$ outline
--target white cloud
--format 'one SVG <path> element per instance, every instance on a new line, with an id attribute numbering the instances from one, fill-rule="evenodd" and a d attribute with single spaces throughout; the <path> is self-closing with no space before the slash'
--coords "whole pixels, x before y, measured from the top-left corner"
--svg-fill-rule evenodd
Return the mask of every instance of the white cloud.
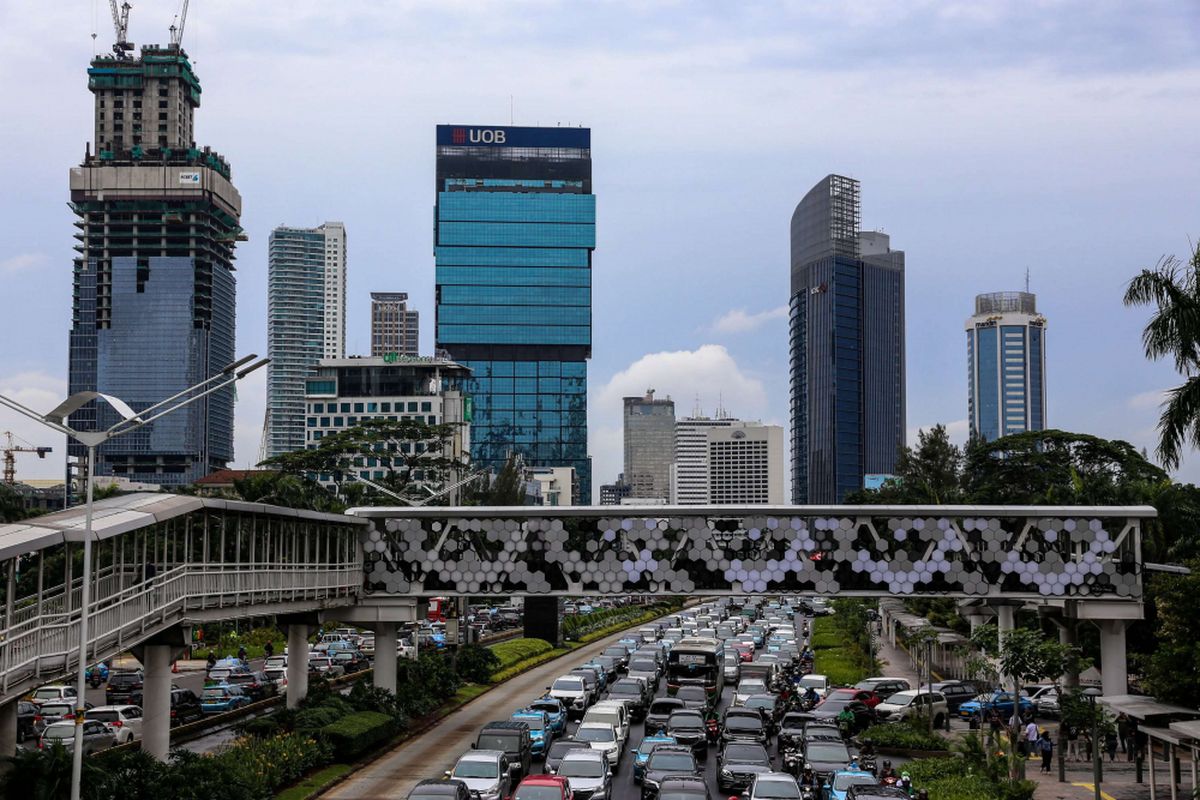
<path id="1" fill-rule="evenodd" d="M 33 269 L 49 261 L 47 254 L 34 252 L 19 254 L 0 260 L 0 274 L 8 275 Z"/>
<path id="2" fill-rule="evenodd" d="M 0 434 L 10 430 L 17 440 L 18 446 L 50 446 L 54 451 L 41 460 L 34 454 L 17 454 L 16 459 L 16 479 L 61 479 L 65 473 L 66 440 L 64 436 L 35 421 L 5 407 L 0 407 Z M 66 396 L 67 384 L 64 379 L 47 373 L 33 371 L 0 377 L 0 394 L 38 413 L 45 413 L 57 406 Z M 6 442 L 6 437 L 0 437 L 0 441 Z"/>
<path id="3" fill-rule="evenodd" d="M 653 388 L 658 398 L 676 400 L 676 417 L 690 415 L 697 397 L 711 415 L 719 399 L 728 412 L 744 419 L 758 419 L 768 410 L 768 395 L 762 382 L 744 373 L 724 346 L 707 344 L 691 351 L 678 351 L 647 354 L 619 372 L 594 392 L 589 409 L 590 440 L 589 447 L 593 462 L 593 493 L 597 498 L 599 485 L 612 482 L 623 469 L 622 397 L 640 395 Z"/>
<path id="4" fill-rule="evenodd" d="M 969 423 L 967 418 L 944 423 L 940 423 L 946 428 L 949 440 L 954 444 L 961 447 L 967 443 L 969 436 Z M 938 422 L 914 427 L 910 427 L 907 431 L 907 446 L 915 447 L 918 441 L 918 434 L 921 430 L 930 431 Z"/>
<path id="5" fill-rule="evenodd" d="M 1155 390 L 1137 394 L 1129 398 L 1128 403 L 1128 407 L 1135 410 L 1158 409 L 1167 399 L 1167 390 Z"/>
<path id="6" fill-rule="evenodd" d="M 781 306 L 757 313 L 747 313 L 745 309 L 735 309 L 726 313 L 716 320 L 713 325 L 713 331 L 721 333 L 742 333 L 755 330 L 770 322 L 779 319 L 788 319 L 788 306 Z"/>

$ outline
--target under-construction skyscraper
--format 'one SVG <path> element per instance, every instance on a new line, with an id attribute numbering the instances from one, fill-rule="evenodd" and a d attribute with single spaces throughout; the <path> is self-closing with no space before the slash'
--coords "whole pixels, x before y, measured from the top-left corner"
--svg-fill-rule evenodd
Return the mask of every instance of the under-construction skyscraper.
<path id="1" fill-rule="evenodd" d="M 132 46 L 119 41 L 115 56 L 94 57 L 87 72 L 95 103 L 94 140 L 81 165 L 70 172 L 71 205 L 76 215 L 73 310 L 69 347 L 69 392 L 92 390 L 115 395 L 139 411 L 215 374 L 234 360 L 235 309 L 234 245 L 243 235 L 240 227 L 241 197 L 231 182 L 230 165 L 221 155 L 194 142 L 194 111 L 200 106 L 201 87 L 184 50 L 176 40 L 167 46 L 149 45 L 132 56 Z M 233 389 L 226 389 L 100 448 L 96 473 L 161 484 L 187 484 L 233 459 Z M 72 416 L 71 424 L 78 429 L 105 428 L 115 421 L 108 406 L 90 404 Z M 81 445 L 70 443 L 71 455 L 85 455 Z"/>

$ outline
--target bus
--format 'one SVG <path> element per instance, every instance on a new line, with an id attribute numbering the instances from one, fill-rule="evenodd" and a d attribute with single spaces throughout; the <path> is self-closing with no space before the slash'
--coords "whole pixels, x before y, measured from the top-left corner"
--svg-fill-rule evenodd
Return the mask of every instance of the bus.
<path id="1" fill-rule="evenodd" d="M 680 640 L 670 650 L 666 669 L 668 695 L 673 696 L 681 686 L 697 685 L 703 686 L 714 704 L 719 701 L 724 685 L 724 653 L 722 643 L 714 638 L 691 637 Z"/>

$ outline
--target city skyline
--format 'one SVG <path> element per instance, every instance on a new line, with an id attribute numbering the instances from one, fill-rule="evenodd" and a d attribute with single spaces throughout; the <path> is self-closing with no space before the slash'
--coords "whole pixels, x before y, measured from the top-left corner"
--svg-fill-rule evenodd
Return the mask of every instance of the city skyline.
<path id="1" fill-rule="evenodd" d="M 927 49 L 915 27 L 924 12 L 898 9 L 852 28 L 814 11 L 781 10 L 768 24 L 753 13 L 706 12 L 661 46 L 637 37 L 623 45 L 624 65 L 606 58 L 607 73 L 586 75 L 565 61 L 561 75 L 540 76 L 529 65 L 567 56 L 563 46 L 524 55 L 502 36 L 517 12 L 495 11 L 494 28 L 472 24 L 460 35 L 480 38 L 479 54 L 503 65 L 482 82 L 429 37 L 437 13 L 417 4 L 403 20 L 411 34 L 363 6 L 340 15 L 336 39 L 359 42 L 354 58 L 381 58 L 398 74 L 439 64 L 438 96 L 389 81 L 396 111 L 363 116 L 361 155 L 334 166 L 311 163 L 297 176 L 289 164 L 341 132 L 339 117 L 281 105 L 296 96 L 281 76 L 303 72 L 322 81 L 320 64 L 347 53 L 324 43 L 301 56 L 298 37 L 316 39 L 317 15 L 304 8 L 286 21 L 282 50 L 259 82 L 238 80 L 279 18 L 275 9 L 193 11 L 186 44 L 207 92 L 196 139 L 217 143 L 237 168 L 250 242 L 239 251 L 239 350 L 265 350 L 266 233 L 281 221 L 305 225 L 340 217 L 356 230 L 356 272 L 350 279 L 348 352 L 369 352 L 366 294 L 400 284 L 408 289 L 428 339 L 433 309 L 428 207 L 431 125 L 464 117 L 506 119 L 513 93 L 517 122 L 586 121 L 593 130 L 605 220 L 597 250 L 590 446 L 597 480 L 608 481 L 620 470 L 620 397 L 653 386 L 678 398 L 721 390 L 740 414 L 786 425 L 786 321 L 777 304 L 786 257 L 786 219 L 797 195 L 826 173 L 839 171 L 863 180 L 873 219 L 886 220 L 915 264 L 908 277 L 908 430 L 945 421 L 960 442 L 966 433 L 961 312 L 977 293 L 1018 281 L 1028 265 L 1042 308 L 1056 325 L 1048 360 L 1048 417 L 1056 426 L 1153 446 L 1160 391 L 1176 381 L 1169 364 L 1146 363 L 1138 340 L 1145 313 L 1121 308 L 1123 284 L 1140 268 L 1187 247 L 1200 180 L 1187 135 L 1197 112 L 1186 102 L 1197 66 L 1194 43 L 1178 31 L 1195 30 L 1196 9 L 1180 2 L 1134 17 L 1112 9 L 1048 11 L 1042 27 L 1024 26 L 1021 12 L 985 4 L 975 16 L 941 17 Z M 88 21 L 70 10 L 14 5 L 0 11 L 6 43 L 0 69 L 27 64 L 36 81 L 13 83 L 14 102 L 28 110 L 21 128 L 2 129 L 7 150 L 28 155 L 10 167 L 3 213 L 0 273 L 18 302 L 0 325 L 8 341 L 33 341 L 0 353 L 0 387 L 47 409 L 66 392 L 63 306 L 69 296 L 70 216 L 62 207 L 62 169 L 79 160 L 79 143 L 89 135 L 81 77 L 92 48 Z M 810 109 L 838 108 L 867 75 L 879 78 L 882 53 L 873 48 L 862 67 L 822 64 L 840 45 L 860 46 L 887 28 L 893 62 L 875 90 L 876 108 L 852 111 L 860 127 L 795 132 L 782 99 L 805 97 Z M 265 397 L 263 378 L 239 389 L 236 466 L 254 461 Z M 165 41 L 168 21 L 139 6 L 130 27 L 135 43 Z M 366 112 L 378 87 L 351 81 L 338 105 L 344 113 Z M 255 134 L 281 113 L 296 142 L 277 153 Z M 712 67 L 703 67 L 692 46 L 710 51 L 703 25 L 727 21 Z M 415 38 L 408 66 L 386 57 L 382 35 Z M 764 166 L 751 157 L 787 130 L 791 146 Z M 550 41 L 563 9 L 551 6 L 530 35 Z M 669 16 L 645 11 L 646 36 L 667 29 Z M 596 31 L 611 30 L 618 13 L 591 11 Z M 807 49 L 771 43 L 803 29 Z M 1199 460 L 1191 456 L 1179 474 L 1194 481 Z M 18 473 L 35 476 L 46 464 L 25 461 Z M 699 103 L 692 85 L 705 79 L 708 101 Z M 376 159 L 410 150 L 420 157 Z M 470 22 L 452 8 L 438 13 Z M 646 69 L 663 58 L 670 70 Z M 627 291 L 644 280 L 649 291 Z"/>

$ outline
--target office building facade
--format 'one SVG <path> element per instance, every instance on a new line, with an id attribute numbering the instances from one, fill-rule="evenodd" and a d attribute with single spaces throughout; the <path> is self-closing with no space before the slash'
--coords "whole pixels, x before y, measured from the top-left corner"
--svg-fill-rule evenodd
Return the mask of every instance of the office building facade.
<path id="1" fill-rule="evenodd" d="M 988 441 L 1012 434 L 1045 429 L 1046 423 L 1045 318 L 1037 312 L 1035 295 L 1027 292 L 998 292 L 978 295 L 975 300 L 975 312 L 966 322 L 969 375 L 968 398 L 968 417 L 972 434 Z"/>
<path id="2" fill-rule="evenodd" d="M 267 401 L 264 450 L 267 458 L 302 449 L 305 445 L 305 379 L 322 359 L 336 359 L 345 356 L 347 240 L 345 226 L 339 222 L 328 222 L 316 228 L 277 227 L 270 235 L 268 265 L 268 354 Z"/>
<path id="3" fill-rule="evenodd" d="M 649 389 L 643 397 L 623 397 L 624 473 L 624 478 L 630 487 L 632 497 L 667 500 L 670 494 L 670 477 L 675 435 L 675 406 L 671 399 L 655 399 L 653 389 Z"/>
<path id="4" fill-rule="evenodd" d="M 436 348 L 473 370 L 468 389 L 475 400 L 471 454 L 476 465 L 500 469 L 512 453 L 521 453 L 527 466 L 573 466 L 578 485 L 573 502 L 591 502 L 591 466 L 587 451 L 587 362 L 591 354 L 591 260 L 595 242 L 595 198 L 592 193 L 590 130 L 578 128 L 490 127 L 447 125 L 437 127 L 435 241 L 436 279 Z"/>
<path id="5" fill-rule="evenodd" d="M 727 426 L 710 427 L 705 431 L 708 449 L 708 504 L 713 505 L 783 505 L 785 500 L 783 441 L 783 427 L 752 422 L 734 422 Z"/>
<path id="6" fill-rule="evenodd" d="M 371 356 L 382 356 L 392 353 L 403 356 L 419 356 L 419 311 L 407 309 L 408 294 L 392 292 L 371 292 Z"/>
<path id="7" fill-rule="evenodd" d="M 174 45 L 143 47 L 137 55 L 99 56 L 90 61 L 89 88 L 94 96 L 94 147 L 69 177 L 71 208 L 77 216 L 68 374 L 69 392 L 96 391 L 122 398 L 136 411 L 158 403 L 214 375 L 234 361 L 236 291 L 234 243 L 245 238 L 240 227 L 241 197 L 231 181 L 230 164 L 219 154 L 193 141 L 194 113 L 200 103 L 200 85 L 185 51 Z M 95 474 L 166 486 L 189 484 L 233 459 L 234 393 L 229 387 L 99 448 Z M 94 401 L 71 416 L 70 426 L 84 431 L 107 428 L 117 421 L 109 406 Z M 76 464 L 86 457 L 85 447 L 71 440 L 67 453 Z"/>
<path id="8" fill-rule="evenodd" d="M 631 496 L 631 487 L 624 480 L 623 474 L 618 477 L 616 482 L 612 484 L 604 484 L 599 487 L 599 504 L 603 506 L 616 505 L 620 505 L 622 500 Z"/>
<path id="9" fill-rule="evenodd" d="M 740 421 L 730 417 L 713 418 L 697 415 L 676 420 L 673 453 L 673 463 L 671 467 L 671 491 L 669 500 L 672 505 L 704 505 L 709 503 L 709 429 L 728 427 Z"/>
<path id="10" fill-rule="evenodd" d="M 790 394 L 793 503 L 838 503 L 847 493 L 862 488 L 866 474 L 891 474 L 905 438 L 904 252 L 891 249 L 888 235 L 860 230 L 859 182 L 833 174 L 818 183 L 799 203 L 791 219 Z"/>

